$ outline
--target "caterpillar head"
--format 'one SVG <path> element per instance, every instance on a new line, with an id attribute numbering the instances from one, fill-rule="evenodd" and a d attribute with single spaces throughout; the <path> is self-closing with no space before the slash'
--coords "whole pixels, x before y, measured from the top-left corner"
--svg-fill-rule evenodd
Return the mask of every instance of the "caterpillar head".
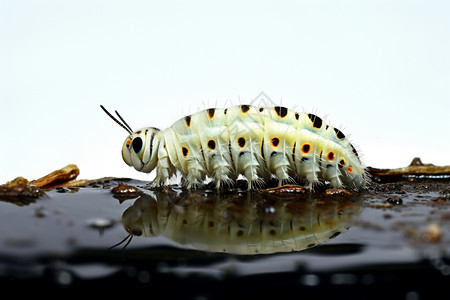
<path id="1" fill-rule="evenodd" d="M 127 165 L 132 166 L 138 171 L 149 173 L 155 168 L 157 160 L 157 150 L 161 139 L 160 130 L 152 127 L 144 128 L 130 134 L 124 142 L 122 149 L 122 155 L 123 159 Z"/>
<path id="2" fill-rule="evenodd" d="M 129 135 L 125 140 L 122 149 L 122 157 L 126 164 L 133 167 L 138 171 L 148 173 L 152 171 L 156 167 L 157 159 L 157 150 L 162 138 L 159 129 L 151 127 L 141 129 L 134 132 L 128 124 L 124 120 L 116 110 L 115 112 L 122 122 L 121 122 L 113 116 L 101 105 L 100 106 L 110 118 L 111 117 L 114 121 L 127 131 Z"/>

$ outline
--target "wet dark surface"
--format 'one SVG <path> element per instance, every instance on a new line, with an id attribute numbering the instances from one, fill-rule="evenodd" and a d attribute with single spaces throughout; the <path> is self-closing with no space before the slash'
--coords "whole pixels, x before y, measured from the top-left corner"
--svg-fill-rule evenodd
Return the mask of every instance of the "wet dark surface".
<path id="1" fill-rule="evenodd" d="M 97 293 L 101 295 L 129 296 L 136 292 L 146 292 L 152 298 L 182 297 L 192 299 L 269 296 L 299 296 L 320 298 L 332 295 L 347 298 L 379 298 L 422 299 L 438 292 L 440 297 L 449 296 L 450 270 L 450 180 L 411 179 L 404 182 L 373 184 L 365 191 L 350 194 L 317 192 L 275 194 L 256 192 L 217 193 L 210 191 L 187 193 L 180 190 L 140 191 L 121 186 L 114 195 L 111 190 L 119 185 L 117 181 L 107 181 L 80 188 L 59 188 L 46 191 L 46 195 L 16 204 L 10 201 L 0 201 L 0 282 L 3 291 L 44 293 L 78 295 Z M 131 180 L 124 184 L 141 187 L 145 183 Z"/>

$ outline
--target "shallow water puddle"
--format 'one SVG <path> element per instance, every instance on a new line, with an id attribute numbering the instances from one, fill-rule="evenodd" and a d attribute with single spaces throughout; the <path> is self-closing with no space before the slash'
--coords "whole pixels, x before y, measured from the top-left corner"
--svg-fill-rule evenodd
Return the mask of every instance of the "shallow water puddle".
<path id="1" fill-rule="evenodd" d="M 100 287 L 107 285 L 112 293 L 111 281 L 141 286 L 151 285 L 155 293 L 163 295 L 189 296 L 215 295 L 218 290 L 224 295 L 237 289 L 244 294 L 252 284 L 256 286 L 269 282 L 316 295 L 321 287 L 336 288 L 373 288 L 375 297 L 378 287 L 398 283 L 400 297 L 412 292 L 420 296 L 426 294 L 430 286 L 437 289 L 450 280 L 450 193 L 448 181 L 408 181 L 392 184 L 375 184 L 366 191 L 352 194 L 313 192 L 278 193 L 242 192 L 219 193 L 202 191 L 188 193 L 177 189 L 150 191 L 141 188 L 127 199 L 128 192 L 111 192 L 119 183 L 113 180 L 79 188 L 59 188 L 47 191 L 45 196 L 19 206 L 13 203 L 0 201 L 0 277 L 3 282 L 13 279 L 16 284 L 34 284 L 41 288 L 58 287 L 66 291 L 93 282 Z M 176 290 L 162 290 L 169 282 L 181 285 L 190 283 L 191 292 Z M 123 183 L 140 188 L 145 183 L 132 180 Z"/>

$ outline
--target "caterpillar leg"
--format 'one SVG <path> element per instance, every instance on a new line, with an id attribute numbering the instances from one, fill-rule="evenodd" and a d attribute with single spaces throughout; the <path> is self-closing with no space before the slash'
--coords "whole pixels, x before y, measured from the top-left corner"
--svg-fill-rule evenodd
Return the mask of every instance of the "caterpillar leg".
<path id="1" fill-rule="evenodd" d="M 209 168 L 210 176 L 214 177 L 215 182 L 217 191 L 224 186 L 231 186 L 233 183 L 233 179 L 230 178 L 231 172 L 231 167 L 224 157 L 219 154 L 215 154 L 210 157 L 209 161 L 210 163 Z"/>
<path id="2" fill-rule="evenodd" d="M 170 163 L 169 158 L 166 151 L 159 151 L 158 154 L 158 160 L 156 168 L 156 176 L 152 183 L 149 186 L 153 188 L 163 186 L 172 175 L 173 173 L 173 168 L 171 164 Z"/>
<path id="3" fill-rule="evenodd" d="M 340 179 L 338 174 L 336 174 L 336 175 L 328 179 L 330 183 L 332 188 L 337 189 L 342 188 L 343 186 L 342 180 Z"/>
<path id="4" fill-rule="evenodd" d="M 341 175 L 337 165 L 335 164 L 328 164 L 325 168 L 322 173 L 324 177 L 324 179 L 329 181 L 332 187 L 333 188 L 337 189 L 342 187 L 342 182 L 340 178 Z"/>
<path id="5" fill-rule="evenodd" d="M 233 181 L 229 176 L 229 170 L 226 168 L 219 168 L 215 171 L 214 175 L 216 184 L 216 188 L 218 191 L 221 187 L 225 186 L 229 186 L 232 185 Z"/>
<path id="6" fill-rule="evenodd" d="M 275 171 L 277 178 L 279 179 L 278 186 L 282 186 L 284 184 L 290 183 L 294 183 L 295 181 L 288 173 L 288 167 L 286 166 L 279 166 Z"/>
<path id="7" fill-rule="evenodd" d="M 166 170 L 164 169 L 157 169 L 157 174 L 155 178 L 151 184 L 150 185 L 151 188 L 154 188 L 159 187 L 164 185 L 166 181 L 169 177 L 164 174 Z"/>
<path id="8" fill-rule="evenodd" d="M 340 177 L 335 177 L 330 179 L 331 186 L 336 189 L 343 187 L 342 186 L 342 181 L 338 178 Z"/>
<path id="9" fill-rule="evenodd" d="M 289 161 L 283 153 L 277 152 L 275 153 L 274 153 L 270 159 L 276 176 L 279 180 L 278 186 L 282 186 L 285 183 L 290 182 L 294 182 L 293 178 L 289 175 L 290 162 Z"/>
<path id="10" fill-rule="evenodd" d="M 261 185 L 264 183 L 264 179 L 259 176 L 260 170 L 261 169 L 260 164 L 254 154 L 250 152 L 241 152 L 239 155 L 239 161 L 242 162 L 242 166 L 239 172 L 244 175 L 248 182 L 247 190 L 250 190 L 252 187 Z"/>
<path id="11" fill-rule="evenodd" d="M 259 176 L 257 170 L 258 170 L 257 167 L 253 166 L 250 166 L 245 170 L 244 175 L 248 182 L 247 190 L 249 190 L 253 188 L 254 187 L 258 187 L 263 185 L 264 183 L 264 179 Z"/>
<path id="12" fill-rule="evenodd" d="M 204 185 L 203 184 L 203 183 L 206 173 L 205 171 L 197 159 L 192 159 L 187 162 L 188 173 L 186 177 L 187 183 L 187 188 L 189 189 Z"/>
<path id="13" fill-rule="evenodd" d="M 308 186 L 312 191 L 314 187 L 314 186 L 319 183 L 319 179 L 318 175 L 320 172 L 320 168 L 318 165 L 317 160 L 318 160 L 315 155 L 309 155 L 311 156 L 301 158 L 296 166 L 297 176 L 299 178 L 305 178 L 308 184 Z"/>
<path id="14" fill-rule="evenodd" d="M 364 177 L 360 174 L 355 173 L 355 172 L 350 174 L 348 171 L 341 170 L 343 180 L 345 184 L 348 188 L 360 189 L 360 188 L 365 186 L 365 181 Z"/>

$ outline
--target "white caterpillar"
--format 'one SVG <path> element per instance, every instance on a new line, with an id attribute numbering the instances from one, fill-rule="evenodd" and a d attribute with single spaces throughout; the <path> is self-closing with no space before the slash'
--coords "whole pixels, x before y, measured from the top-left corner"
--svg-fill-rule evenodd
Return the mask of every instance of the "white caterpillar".
<path id="1" fill-rule="evenodd" d="M 122 156 L 126 163 L 141 172 L 150 173 L 156 166 L 156 177 L 151 185 L 156 187 L 166 185 L 169 179 L 179 170 L 185 177 L 188 188 L 201 186 L 207 177 L 214 179 L 217 189 L 233 183 L 241 173 L 248 181 L 248 189 L 259 186 L 265 181 L 274 176 L 278 179 L 279 185 L 297 180 L 306 180 L 310 186 L 323 181 L 329 181 L 334 189 L 344 187 L 358 189 L 364 186 L 366 181 L 366 173 L 356 150 L 340 130 L 326 124 L 316 114 L 298 113 L 281 106 L 269 107 L 260 107 L 248 105 L 239 105 L 227 108 L 210 108 L 185 117 L 177 121 L 169 128 L 162 130 L 152 127 L 143 128 L 134 132 L 121 116 L 116 112 L 123 124 L 115 118 L 102 106 L 103 110 L 129 133 L 123 145 Z"/>

